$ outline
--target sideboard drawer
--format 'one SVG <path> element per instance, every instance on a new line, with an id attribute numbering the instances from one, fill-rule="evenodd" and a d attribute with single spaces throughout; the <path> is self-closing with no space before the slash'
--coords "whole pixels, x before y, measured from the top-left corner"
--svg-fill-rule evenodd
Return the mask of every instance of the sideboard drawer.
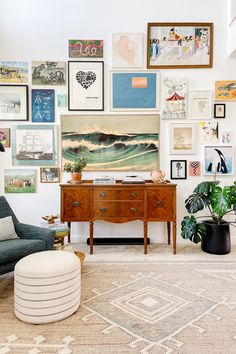
<path id="1" fill-rule="evenodd" d="M 144 191 L 142 190 L 137 190 L 133 189 L 127 190 L 127 189 L 125 190 L 119 190 L 118 193 L 118 198 L 116 199 L 123 200 L 143 200 L 144 198 Z"/>
<path id="2" fill-rule="evenodd" d="M 93 204 L 93 216 L 96 218 L 115 217 L 117 217 L 117 203 L 115 202 L 96 202 L 96 200 Z"/>
<path id="3" fill-rule="evenodd" d="M 94 190 L 93 199 L 96 200 L 115 200 L 116 198 L 116 190 L 112 190 L 105 188 L 100 188 L 102 189 L 97 190 L 99 189 Z"/>
<path id="4" fill-rule="evenodd" d="M 87 219 L 89 218 L 90 202 L 90 195 L 89 190 L 84 190 L 75 188 L 72 188 L 68 189 L 64 189 L 62 194 L 63 202 L 62 219 L 64 220 L 83 219 Z"/>
<path id="5" fill-rule="evenodd" d="M 174 195 L 174 191 L 173 191 L 169 189 L 160 189 L 158 190 L 148 190 L 147 193 L 147 211 L 148 219 L 158 219 L 159 221 L 166 220 L 170 220 L 173 218 L 174 206 L 174 202 L 175 200 Z"/>
<path id="6" fill-rule="evenodd" d="M 144 210 L 143 201 L 138 201 L 134 202 L 130 201 L 131 202 L 118 202 L 117 205 L 117 213 L 119 217 L 130 217 L 130 218 L 134 217 L 138 217 L 142 218 L 144 215 Z"/>

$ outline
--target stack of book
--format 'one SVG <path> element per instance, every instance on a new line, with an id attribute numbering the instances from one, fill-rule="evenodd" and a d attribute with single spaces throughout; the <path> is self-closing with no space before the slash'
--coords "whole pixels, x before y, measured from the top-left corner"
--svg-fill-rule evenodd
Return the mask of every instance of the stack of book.
<path id="1" fill-rule="evenodd" d="M 116 179 L 115 181 L 114 177 L 108 176 L 103 176 L 99 177 L 95 177 L 93 180 L 93 184 L 114 184 L 116 183 Z"/>
<path id="2" fill-rule="evenodd" d="M 68 236 L 69 232 L 69 229 L 67 224 L 65 223 L 57 222 L 53 224 L 43 223 L 41 223 L 41 226 L 44 227 L 49 228 L 55 231 L 54 247 L 55 249 L 60 248 L 63 244 L 64 246 L 64 238 Z"/>
<path id="3" fill-rule="evenodd" d="M 144 184 L 145 182 L 145 181 L 142 177 L 138 176 L 126 176 L 122 181 L 123 184 Z"/>

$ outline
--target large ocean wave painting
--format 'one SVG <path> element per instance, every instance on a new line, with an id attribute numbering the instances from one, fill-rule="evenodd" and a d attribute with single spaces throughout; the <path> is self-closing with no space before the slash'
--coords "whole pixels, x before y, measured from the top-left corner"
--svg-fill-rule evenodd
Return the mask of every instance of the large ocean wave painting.
<path id="1" fill-rule="evenodd" d="M 86 157 L 88 160 L 87 170 L 134 170 L 138 171 L 145 170 L 152 170 L 159 167 L 159 119 L 158 115 L 134 115 L 120 116 L 110 115 L 102 116 L 62 116 L 62 167 L 67 162 L 73 161 L 77 156 Z"/>

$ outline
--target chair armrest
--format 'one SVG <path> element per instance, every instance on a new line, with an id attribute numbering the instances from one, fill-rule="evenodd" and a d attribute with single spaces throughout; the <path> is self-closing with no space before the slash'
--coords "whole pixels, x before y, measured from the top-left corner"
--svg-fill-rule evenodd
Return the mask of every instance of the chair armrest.
<path id="1" fill-rule="evenodd" d="M 27 224 L 19 223 L 15 224 L 15 229 L 18 236 L 23 239 L 38 239 L 42 240 L 46 242 L 46 249 L 48 250 L 52 250 L 53 248 L 53 242 L 55 235 L 55 231 L 50 229 L 45 228 Z"/>

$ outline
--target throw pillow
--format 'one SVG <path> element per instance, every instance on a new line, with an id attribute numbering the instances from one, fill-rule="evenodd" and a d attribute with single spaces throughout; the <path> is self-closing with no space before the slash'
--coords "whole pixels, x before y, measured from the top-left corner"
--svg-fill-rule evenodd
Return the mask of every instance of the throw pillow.
<path id="1" fill-rule="evenodd" d="M 16 233 L 15 231 L 14 224 L 12 218 L 12 216 L 7 216 L 9 217 L 1 218 L 0 221 L 0 241 L 2 241 L 6 240 L 19 238 Z"/>

